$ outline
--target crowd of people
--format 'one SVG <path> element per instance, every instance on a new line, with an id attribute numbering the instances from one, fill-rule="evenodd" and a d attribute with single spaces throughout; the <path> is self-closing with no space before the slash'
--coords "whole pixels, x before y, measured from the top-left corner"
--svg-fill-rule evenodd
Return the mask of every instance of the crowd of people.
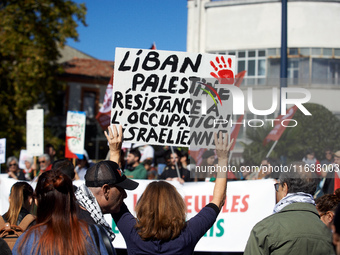
<path id="1" fill-rule="evenodd" d="M 340 190 L 335 178 L 336 171 L 326 171 L 274 172 L 270 170 L 274 162 L 269 158 L 263 159 L 258 170 L 243 175 L 238 179 L 235 174 L 221 171 L 207 177 L 192 175 L 193 168 L 187 152 L 164 146 L 158 151 L 146 146 L 131 148 L 125 157 L 122 151 L 123 134 L 121 126 L 117 127 L 113 125 L 105 134 L 109 147 L 108 159 L 95 163 L 90 160 L 85 150 L 83 160 L 79 160 L 76 167 L 70 159 L 56 159 L 51 148 L 38 158 L 38 168 L 31 158 L 26 160 L 24 170 L 19 169 L 17 157 L 8 158 L 8 177 L 18 180 L 37 181 L 35 192 L 28 182 L 17 182 L 12 186 L 9 199 L 10 203 L 8 211 L 2 216 L 4 220 L 12 225 L 18 225 L 28 215 L 34 217 L 28 228 L 17 240 L 12 250 L 13 254 L 116 254 L 114 247 L 115 234 L 104 218 L 104 214 L 110 214 L 123 237 L 127 246 L 127 254 L 192 254 L 198 241 L 213 225 L 225 201 L 228 180 L 244 179 L 248 180 L 275 179 L 276 204 L 271 215 L 255 225 L 250 234 L 244 254 L 340 254 Z M 211 181 L 215 182 L 212 200 L 194 217 L 186 222 L 186 206 L 183 199 L 174 186 L 166 181 L 177 181 L 181 183 L 193 181 Z M 228 137 L 221 134 L 215 134 L 215 150 L 207 150 L 202 155 L 201 167 L 216 166 L 227 166 L 230 146 L 233 142 L 228 143 Z M 296 167 L 304 168 L 305 164 L 327 166 L 340 164 L 340 150 L 334 153 L 328 148 L 325 152 L 325 159 L 320 162 L 316 159 L 313 150 L 308 150 L 302 161 L 291 163 Z M 124 202 L 127 195 L 125 190 L 135 190 L 139 184 L 132 179 L 150 179 L 155 180 L 148 185 L 135 206 L 136 218 L 132 215 Z M 84 184 L 78 187 L 73 185 L 71 180 L 84 179 Z M 9 251 L 4 242 L 0 239 L 1 251 Z M 161 169 L 157 169 L 157 162 L 160 162 Z"/>
<path id="2" fill-rule="evenodd" d="M 110 159 L 96 163 L 87 170 L 85 177 L 85 184 L 77 188 L 71 184 L 75 174 L 74 167 L 69 160 L 63 159 L 53 162 L 50 170 L 40 170 L 35 191 L 25 196 L 19 201 L 12 201 L 20 210 L 20 213 L 31 209 L 25 206 L 31 206 L 34 198 L 36 206 L 36 218 L 33 225 L 22 235 L 18 238 L 13 249 L 13 254 L 116 254 L 111 244 L 116 236 L 104 218 L 103 214 L 111 214 L 124 238 L 127 244 L 129 254 L 139 254 L 143 251 L 149 254 L 191 254 L 199 240 L 214 223 L 226 198 L 227 173 L 218 172 L 216 178 L 212 201 L 193 218 L 186 222 L 186 207 L 184 201 L 174 186 L 164 181 L 154 181 L 149 184 L 136 205 L 137 221 L 128 210 L 123 201 L 127 196 L 125 190 L 137 189 L 138 183 L 125 176 L 119 166 L 122 141 L 122 130 L 120 126 L 119 134 L 116 128 L 106 133 L 110 148 Z M 216 151 L 219 165 L 224 166 L 228 164 L 228 152 L 230 148 L 227 135 L 223 138 L 220 132 L 219 137 L 215 134 Z M 8 217 L 13 209 L 11 204 L 8 212 L 2 217 L 7 221 L 17 222 L 19 216 L 13 220 Z M 12 189 L 12 194 L 24 193 L 24 189 L 14 192 L 16 186 L 20 183 L 24 183 L 29 186 L 26 182 L 17 182 Z M 105 245 L 104 239 L 109 239 L 110 246 Z"/>
<path id="3" fill-rule="evenodd" d="M 215 150 L 203 150 L 203 153 L 197 153 L 193 155 L 185 148 L 174 148 L 167 146 L 156 146 L 135 144 L 130 148 L 122 148 L 120 158 L 118 164 L 128 178 L 134 179 L 165 180 L 177 180 L 182 183 L 186 182 L 203 181 L 214 181 L 215 177 L 213 173 L 209 174 L 196 171 L 195 165 L 198 165 L 201 170 L 216 166 L 217 162 L 217 156 Z M 308 167 L 315 170 L 319 181 L 315 198 L 319 197 L 323 195 L 332 193 L 336 188 L 340 188 L 340 181 L 336 184 L 334 171 L 339 169 L 340 161 L 340 150 L 334 152 L 330 149 L 326 147 L 324 157 L 321 161 L 316 158 L 314 150 L 309 148 L 302 159 L 303 167 Z M 9 177 L 18 180 L 37 181 L 37 176 L 44 171 L 51 169 L 53 162 L 57 159 L 55 155 L 56 153 L 52 145 L 48 144 L 46 147 L 45 153 L 38 157 L 38 163 L 33 162 L 33 157 L 25 156 L 25 168 L 20 170 L 18 159 L 13 156 L 8 158 L 7 163 L 7 170 Z M 276 170 L 282 164 L 276 160 L 269 158 L 263 158 L 261 162 L 258 166 L 247 166 L 241 165 L 237 166 L 228 172 L 228 181 L 243 180 L 278 179 L 281 172 Z M 76 161 L 75 174 L 75 180 L 84 180 L 87 169 L 91 167 L 94 163 L 89 157 L 87 151 L 84 149 L 83 158 Z M 109 153 L 106 159 L 109 160 Z"/>

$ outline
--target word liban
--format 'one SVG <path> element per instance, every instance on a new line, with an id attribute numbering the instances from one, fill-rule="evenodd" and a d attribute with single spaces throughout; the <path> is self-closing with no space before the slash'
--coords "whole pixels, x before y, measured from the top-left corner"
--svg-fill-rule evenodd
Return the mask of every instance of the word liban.
<path id="1" fill-rule="evenodd" d="M 192 109 L 199 104 L 201 94 L 210 93 L 210 88 L 204 85 L 207 78 L 232 85 L 235 71 L 235 57 L 209 54 L 199 54 L 193 53 L 150 50 L 117 48 L 115 64 L 111 114 L 111 123 L 123 125 L 125 141 L 135 143 L 189 147 L 193 143 L 199 146 L 213 147 L 213 134 L 216 130 L 211 123 L 211 118 L 228 119 L 232 115 L 231 102 L 226 102 L 224 110 L 208 108 L 209 114 L 204 116 L 198 111 Z M 223 125 L 224 132 L 230 131 L 230 125 Z M 193 98 L 193 93 L 198 89 L 199 93 Z"/>

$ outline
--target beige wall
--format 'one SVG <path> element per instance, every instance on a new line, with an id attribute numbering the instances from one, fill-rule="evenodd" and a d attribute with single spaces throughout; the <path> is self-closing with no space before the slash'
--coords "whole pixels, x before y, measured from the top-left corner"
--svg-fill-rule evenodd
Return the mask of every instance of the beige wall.
<path id="1" fill-rule="evenodd" d="M 229 1 L 217 1 L 211 2 L 207 0 L 192 0 L 188 2 L 188 20 L 187 51 L 192 52 L 212 52 L 230 50 L 273 48 L 279 48 L 281 43 L 281 2 L 275 1 L 251 1 L 247 0 Z M 288 4 L 288 47 L 311 47 L 340 48 L 340 2 L 290 1 Z"/>

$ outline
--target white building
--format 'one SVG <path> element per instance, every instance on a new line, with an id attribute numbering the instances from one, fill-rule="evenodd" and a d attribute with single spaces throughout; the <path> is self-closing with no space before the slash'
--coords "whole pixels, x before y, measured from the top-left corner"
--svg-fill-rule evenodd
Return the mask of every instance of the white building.
<path id="1" fill-rule="evenodd" d="M 247 87 L 254 87 L 254 105 L 259 109 L 268 109 L 271 105 L 271 92 L 273 87 L 279 87 L 280 66 L 281 28 L 281 1 L 275 0 L 225 0 L 220 1 L 198 0 L 188 0 L 188 9 L 187 51 L 209 53 L 237 55 L 237 72 L 244 70 L 248 71 L 240 88 L 246 92 Z M 311 98 L 309 102 L 321 104 L 340 117 L 340 0 L 306 1 L 288 0 L 288 86 L 301 87 L 308 89 L 311 93 Z M 248 119 L 262 118 L 249 113 L 244 116 Z M 245 138 L 245 129 L 242 129 L 239 138 Z M 241 147 L 237 145 L 237 150 L 242 151 Z"/>

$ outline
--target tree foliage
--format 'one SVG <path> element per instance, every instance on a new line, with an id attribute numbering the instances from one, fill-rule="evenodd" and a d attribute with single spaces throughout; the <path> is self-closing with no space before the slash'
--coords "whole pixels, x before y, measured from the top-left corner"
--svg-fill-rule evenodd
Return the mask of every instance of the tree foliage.
<path id="1" fill-rule="evenodd" d="M 312 115 L 310 116 L 305 115 L 298 109 L 293 118 L 298 123 L 296 127 L 287 127 L 270 156 L 271 157 L 278 158 L 281 156 L 286 156 L 289 161 L 294 161 L 301 160 L 305 155 L 306 150 L 310 148 L 315 151 L 316 158 L 320 159 L 324 159 L 324 152 L 325 148 L 330 148 L 335 151 L 340 150 L 340 120 L 326 108 L 318 104 L 308 103 L 304 105 Z M 247 132 L 247 136 L 252 142 L 249 144 L 244 144 L 245 147 L 243 155 L 246 162 L 252 164 L 259 164 L 268 152 L 273 143 L 273 141 L 265 146 L 262 145 L 263 140 L 272 128 L 271 126 L 265 126 L 260 128 L 248 128 Z M 292 121 L 290 125 L 294 124 Z"/>
<path id="2" fill-rule="evenodd" d="M 246 135 L 249 140 L 251 140 L 251 144 L 247 144 L 243 143 L 244 149 L 243 153 L 243 157 L 245 160 L 246 164 L 253 165 L 258 165 L 261 161 L 266 155 L 270 148 L 268 145 L 264 147 L 262 143 L 264 139 L 268 134 L 272 128 L 270 125 L 266 125 L 260 128 L 250 128 L 248 127 L 246 131 Z"/>
<path id="3" fill-rule="evenodd" d="M 15 154 L 18 155 L 18 151 L 26 145 L 26 111 L 38 103 L 45 106 L 50 110 L 54 103 L 54 96 L 58 90 L 63 89 L 55 77 L 62 71 L 58 65 L 57 60 L 60 56 L 58 48 L 63 46 L 68 38 L 78 40 L 78 34 L 76 30 L 78 21 L 85 25 L 85 20 L 86 8 L 84 4 L 79 5 L 71 1 L 57 0 L 28 0 L 22 1 L 14 0 L 0 1 L 0 106 L 0 138 L 7 137 L 7 155 Z M 51 137 L 45 137 L 46 144 L 53 138 Z"/>

